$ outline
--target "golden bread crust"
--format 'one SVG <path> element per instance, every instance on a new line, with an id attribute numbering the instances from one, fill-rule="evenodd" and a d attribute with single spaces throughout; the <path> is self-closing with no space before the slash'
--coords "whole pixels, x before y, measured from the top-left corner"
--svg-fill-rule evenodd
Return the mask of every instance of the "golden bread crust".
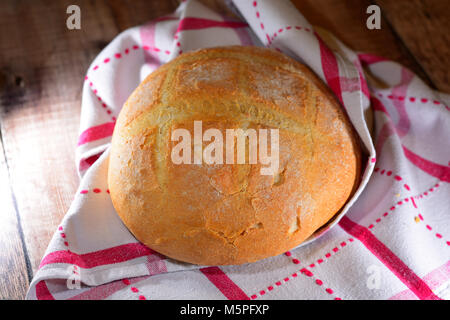
<path id="1" fill-rule="evenodd" d="M 219 47 L 186 53 L 166 64 L 148 76 L 133 93 L 125 104 L 118 118 L 113 137 L 109 163 L 108 183 L 114 207 L 122 220 L 136 238 L 151 248 L 171 258 L 202 265 L 226 265 L 247 263 L 280 254 L 297 246 L 333 217 L 344 205 L 352 194 L 359 180 L 361 164 L 359 144 L 353 129 L 341 107 L 329 90 L 306 66 L 272 50 L 254 47 Z M 171 141 L 170 134 L 176 128 L 187 128 L 193 137 L 193 120 L 203 120 L 203 132 L 209 128 L 217 128 L 225 135 L 225 129 L 250 128 L 279 128 L 280 164 L 277 176 L 260 175 L 261 164 L 190 165 L 186 164 L 176 165 L 171 161 L 170 152 L 176 143 Z"/>

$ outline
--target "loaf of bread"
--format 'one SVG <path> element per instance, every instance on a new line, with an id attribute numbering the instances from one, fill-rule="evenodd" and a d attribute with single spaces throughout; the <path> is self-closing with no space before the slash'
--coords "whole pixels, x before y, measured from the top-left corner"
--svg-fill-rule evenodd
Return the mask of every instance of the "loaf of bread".
<path id="1" fill-rule="evenodd" d="M 202 265 L 231 265 L 252 262 L 282 253 L 299 245 L 338 213 L 352 195 L 359 181 L 361 166 L 361 154 L 358 139 L 344 111 L 328 88 L 304 65 L 276 51 L 264 48 L 235 46 L 204 49 L 183 54 L 150 74 L 132 94 L 124 105 L 115 126 L 110 154 L 108 180 L 113 205 L 123 222 L 139 241 L 166 256 L 186 262 Z M 262 174 L 263 163 L 249 161 L 250 147 L 247 139 L 245 163 L 180 163 L 173 160 L 172 153 L 178 142 L 173 139 L 175 129 L 183 129 L 194 137 L 194 121 L 202 121 L 202 130 L 215 129 L 226 137 L 226 129 L 277 130 L 279 143 L 279 164 L 271 174 Z M 198 150 L 204 150 L 210 142 L 202 141 L 183 155 L 198 159 Z"/>

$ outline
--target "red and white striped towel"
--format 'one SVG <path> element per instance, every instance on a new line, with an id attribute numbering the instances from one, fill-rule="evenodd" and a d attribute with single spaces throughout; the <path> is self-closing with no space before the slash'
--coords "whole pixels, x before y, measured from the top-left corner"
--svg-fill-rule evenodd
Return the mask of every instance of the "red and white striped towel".
<path id="1" fill-rule="evenodd" d="M 77 149 L 77 159 L 81 182 L 73 203 L 54 236 L 29 289 L 27 299 L 370 299 L 434 299 L 450 297 L 450 168 L 450 123 L 449 96 L 432 90 L 410 71 L 395 63 L 372 55 L 355 53 L 326 32 L 317 30 L 287 1 L 240 0 L 233 3 L 242 16 L 242 21 L 230 20 L 194 1 L 183 2 L 174 14 L 121 33 L 100 53 L 87 72 L 83 89 L 81 131 Z M 114 210 L 107 189 L 108 150 L 116 117 L 128 96 L 151 71 L 185 51 L 221 45 L 253 45 L 273 48 L 305 63 L 332 89 L 345 108 L 365 147 L 368 156 L 362 184 L 352 203 L 326 232 L 309 243 L 282 255 L 247 265 L 219 267 L 200 267 L 168 259 L 139 243 L 124 226 Z M 367 85 L 364 75 L 368 71 L 385 86 Z"/>

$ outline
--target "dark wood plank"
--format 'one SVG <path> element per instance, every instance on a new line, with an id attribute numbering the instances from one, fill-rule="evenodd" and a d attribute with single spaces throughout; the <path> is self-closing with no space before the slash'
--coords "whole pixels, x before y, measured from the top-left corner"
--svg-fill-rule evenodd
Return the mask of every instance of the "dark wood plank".
<path id="1" fill-rule="evenodd" d="M 439 90 L 450 93 L 450 20 L 450 4 L 448 1 L 436 0 L 399 0 L 395 1 L 383 0 L 376 0 L 380 6 L 384 15 L 395 30 L 398 36 L 413 55 L 415 59 L 425 71 Z"/>
<path id="2" fill-rule="evenodd" d="M 53 234 L 71 202 L 79 182 L 76 172 L 74 155 L 78 132 L 83 77 L 93 58 L 122 30 L 173 11 L 177 4 L 173 2 L 147 1 L 100 0 L 60 1 L 38 0 L 31 2 L 9 0 L 0 2 L 0 78 L 8 79 L 0 86 L 1 126 L 6 157 L 8 163 L 12 186 L 21 220 L 25 242 L 33 272 L 35 272 Z M 66 7 L 72 3 L 81 7 L 81 30 L 67 30 L 66 25 Z"/>
<path id="3" fill-rule="evenodd" d="M 52 235 L 69 206 L 79 181 L 75 169 L 74 151 L 76 145 L 79 120 L 81 92 L 83 77 L 88 65 L 95 56 L 118 32 L 108 6 L 104 1 L 85 1 L 80 5 L 82 9 L 82 29 L 70 31 L 66 27 L 66 7 L 74 1 L 36 1 L 30 2 L 2 1 L 0 5 L 2 16 L 0 20 L 0 72 L 2 77 L 10 80 L 1 88 L 0 95 L 3 141 L 12 184 L 20 216 L 26 245 L 33 272 L 35 272 Z"/>
<path id="4" fill-rule="evenodd" d="M 398 37 L 382 14 L 381 30 L 369 30 L 366 26 L 367 17 L 366 10 L 369 5 L 373 4 L 373 1 L 367 0 L 347 0 L 343 1 L 329 0 L 291 0 L 294 4 L 311 23 L 330 31 L 352 49 L 361 52 L 377 54 L 402 64 L 411 69 L 432 86 L 433 84 L 426 73 L 411 54 L 408 49 Z M 396 1 L 387 1 L 390 2 L 398 2 Z"/>
<path id="5" fill-rule="evenodd" d="M 159 17 L 170 14 L 176 9 L 181 1 L 177 0 L 172 0 L 158 1 L 152 0 L 148 1 L 142 0 L 135 1 L 123 0 L 109 0 L 108 3 L 111 9 L 111 12 L 115 20 L 117 26 L 120 30 L 124 30 L 128 28 L 143 24 Z"/>
<path id="6" fill-rule="evenodd" d="M 25 296 L 29 281 L 29 276 L 27 271 L 26 256 L 24 252 L 23 243 L 21 237 L 20 225 L 18 220 L 10 187 L 7 166 L 4 156 L 4 152 L 2 143 L 0 138 L 0 205 L 1 203 L 0 217 L 0 299 L 21 299 Z"/>

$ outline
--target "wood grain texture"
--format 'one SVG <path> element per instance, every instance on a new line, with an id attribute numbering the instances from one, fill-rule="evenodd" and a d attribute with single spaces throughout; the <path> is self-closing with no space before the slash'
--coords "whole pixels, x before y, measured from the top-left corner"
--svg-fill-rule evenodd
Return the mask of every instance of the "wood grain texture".
<path id="1" fill-rule="evenodd" d="M 136 0 L 132 1 L 126 0 L 109 0 L 108 3 L 110 7 L 111 13 L 115 20 L 117 28 L 122 31 L 128 28 L 143 24 L 159 17 L 170 14 L 179 6 L 179 0 L 173 0 L 157 1 L 153 0 L 149 1 L 141 0 Z"/>
<path id="2" fill-rule="evenodd" d="M 28 287 L 29 275 L 27 272 L 27 262 L 26 251 L 23 246 L 21 229 L 16 210 L 10 184 L 8 170 L 4 155 L 3 145 L 0 136 L 0 205 L 1 203 L 0 217 L 0 299 L 19 299 L 24 296 Z"/>
<path id="3" fill-rule="evenodd" d="M 28 2 L 2 1 L 0 5 L 0 80 L 1 129 L 12 188 L 14 192 L 23 230 L 25 243 L 34 274 L 53 234 L 69 206 L 79 182 L 76 172 L 75 161 L 75 149 L 78 133 L 81 96 L 84 75 L 89 65 L 96 55 L 122 30 L 164 14 L 172 12 L 177 5 L 169 3 L 161 5 L 155 1 L 149 2 L 142 0 L 133 2 L 133 7 L 126 1 L 38 1 Z M 66 9 L 69 4 L 78 4 L 82 11 L 82 30 L 68 30 L 65 25 Z"/>
<path id="4" fill-rule="evenodd" d="M 381 7 L 382 12 L 398 36 L 411 53 L 415 60 L 427 74 L 438 90 L 445 92 L 450 93 L 450 75 L 449 71 L 450 67 L 450 2 L 441 0 L 398 0 L 394 1 L 388 0 L 377 0 L 377 4 Z"/>
<path id="5" fill-rule="evenodd" d="M 21 82 L 19 86 L 3 88 L 1 95 L 2 114 L 2 130 L 6 159 L 9 166 L 11 181 L 22 223 L 26 246 L 28 250 L 33 272 L 36 270 L 50 239 L 62 217 L 67 210 L 78 184 L 74 156 L 79 120 L 82 76 L 87 66 L 104 43 L 104 38 L 112 38 L 117 32 L 112 18 L 94 14 L 106 11 L 99 0 L 84 10 L 83 27 L 82 31 L 69 31 L 65 25 L 65 9 L 68 4 L 52 1 L 45 1 L 31 7 L 28 2 L 18 2 L 8 1 L 2 3 L 1 11 L 9 13 L 3 15 L 0 39 L 9 38 L 2 45 L 0 56 L 0 70 L 5 78 L 14 79 L 12 84 Z M 2 25 L 15 25 L 15 28 L 7 28 Z M 23 19 L 29 23 L 23 24 Z"/>

